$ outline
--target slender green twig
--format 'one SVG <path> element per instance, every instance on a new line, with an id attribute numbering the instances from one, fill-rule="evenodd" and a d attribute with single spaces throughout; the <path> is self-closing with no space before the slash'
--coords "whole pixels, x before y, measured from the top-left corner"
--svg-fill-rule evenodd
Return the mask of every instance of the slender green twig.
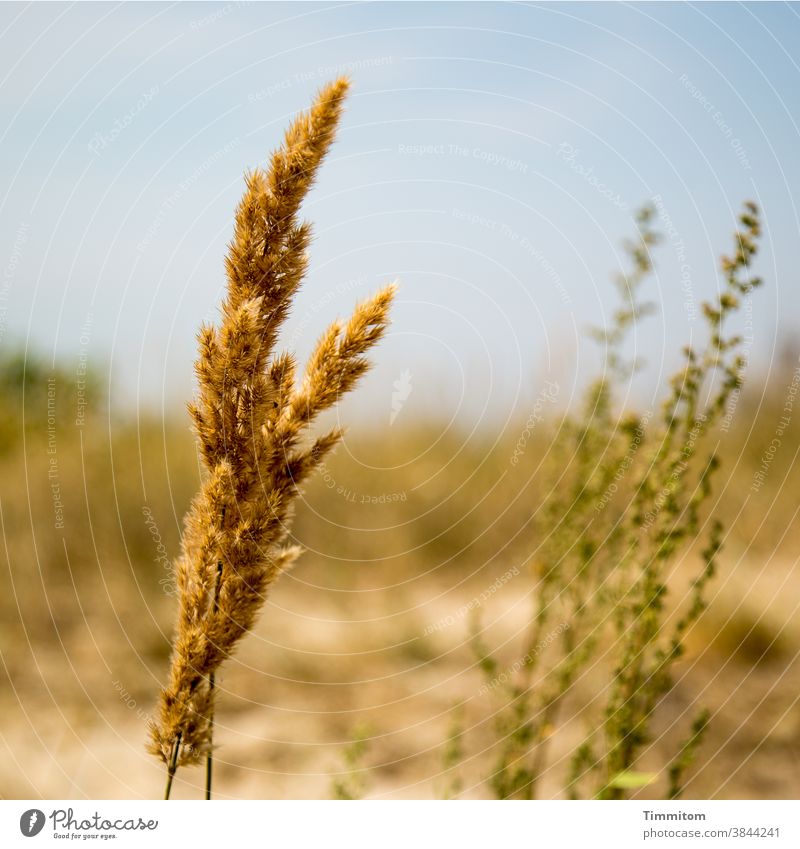
<path id="1" fill-rule="evenodd" d="M 164 799 L 169 801 L 174 776 L 177 768 L 177 762 L 181 744 L 182 732 L 178 732 L 177 736 L 174 742 L 168 766 L 167 775 L 167 781 L 165 791 Z"/>
<path id="2" fill-rule="evenodd" d="M 213 725 L 214 721 L 213 706 L 213 695 L 215 687 L 215 672 L 213 669 L 209 675 L 210 714 L 209 719 L 210 728 L 209 733 L 209 743 L 213 744 Z M 205 799 L 210 801 L 211 797 L 212 774 L 213 764 L 213 753 L 210 748 L 206 762 L 206 776 Z M 214 613 L 217 612 L 218 606 L 221 580 L 223 568 L 221 559 L 217 565 L 217 569 L 213 607 Z M 224 523 L 224 517 L 225 509 L 223 507 L 222 514 Z"/>
<path id="3" fill-rule="evenodd" d="M 206 762 L 206 776 L 205 797 L 206 801 L 211 799 L 212 771 L 213 759 L 210 750 Z M 213 671 L 209 677 L 209 691 L 212 695 L 215 685 L 215 674 Z M 212 725 L 212 735 L 213 733 L 213 712 L 210 716 L 210 721 Z"/>

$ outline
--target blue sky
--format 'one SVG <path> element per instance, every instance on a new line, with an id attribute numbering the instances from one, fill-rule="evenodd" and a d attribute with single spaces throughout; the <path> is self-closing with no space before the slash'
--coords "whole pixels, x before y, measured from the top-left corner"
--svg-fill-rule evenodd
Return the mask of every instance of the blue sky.
<path id="1" fill-rule="evenodd" d="M 797 7 L 780 4 L 530 4 L 439 3 L 137 4 L 5 4 L 0 7 L 0 264 L 0 345 L 27 344 L 70 364 L 82 356 L 112 368 L 115 404 L 176 406 L 191 394 L 195 328 L 215 316 L 223 285 L 223 258 L 244 169 L 262 162 L 288 122 L 326 79 L 349 70 L 354 88 L 337 143 L 305 208 L 316 234 L 310 273 L 284 340 L 303 355 L 325 324 L 382 283 L 399 277 L 402 286 L 391 335 L 380 351 L 378 366 L 352 410 L 388 423 L 393 381 L 410 374 L 409 412 L 474 423 L 526 411 L 549 379 L 558 381 L 564 403 L 598 364 L 597 348 L 582 337 L 587 324 L 602 322 L 615 305 L 610 277 L 624 260 L 620 247 L 637 206 L 658 195 L 662 227 L 673 226 L 656 254 L 658 273 L 649 290 L 660 311 L 638 331 L 633 347 L 649 362 L 635 389 L 645 403 L 677 362 L 679 346 L 702 333 L 697 307 L 720 284 L 716 270 L 742 200 L 753 197 L 764 210 L 766 230 L 759 268 L 767 283 L 747 308 L 748 347 L 754 376 L 769 368 L 781 339 L 793 336 L 800 314 L 798 221 L 800 81 L 800 18 Z"/>

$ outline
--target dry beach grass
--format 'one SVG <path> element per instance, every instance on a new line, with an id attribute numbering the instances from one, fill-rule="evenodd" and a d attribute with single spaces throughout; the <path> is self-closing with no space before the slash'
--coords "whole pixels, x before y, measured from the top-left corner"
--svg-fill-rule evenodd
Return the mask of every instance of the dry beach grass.
<path id="1" fill-rule="evenodd" d="M 300 385 L 296 386 L 294 356 L 275 352 L 279 335 L 306 269 L 311 227 L 298 220 L 300 207 L 335 136 L 348 85 L 342 78 L 322 89 L 311 109 L 293 122 L 266 170 L 248 173 L 246 192 L 236 212 L 234 236 L 227 258 L 227 293 L 219 328 L 202 327 L 196 369 L 200 396 L 189 406 L 207 476 L 187 515 L 177 570 L 179 611 L 168 683 L 162 691 L 158 719 L 152 726 L 152 751 L 168 765 L 167 799 L 177 767 L 207 759 L 207 798 L 210 793 L 215 674 L 254 623 L 271 584 L 294 562 L 301 550 L 289 542 L 293 503 L 300 487 L 341 439 L 338 427 L 304 445 L 303 439 L 316 418 L 351 390 L 370 365 L 365 355 L 386 330 L 393 285 L 358 306 L 347 323 L 334 322 L 320 339 L 307 364 Z"/>

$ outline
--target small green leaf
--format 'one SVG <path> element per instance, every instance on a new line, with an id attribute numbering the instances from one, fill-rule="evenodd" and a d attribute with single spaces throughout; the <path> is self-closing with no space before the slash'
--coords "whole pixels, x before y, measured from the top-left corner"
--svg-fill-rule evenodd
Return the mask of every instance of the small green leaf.
<path id="1" fill-rule="evenodd" d="M 656 781 L 657 777 L 657 773 L 649 773 L 629 771 L 625 771 L 617 774 L 611 781 L 609 786 L 616 789 L 620 789 L 631 790 L 650 785 Z"/>

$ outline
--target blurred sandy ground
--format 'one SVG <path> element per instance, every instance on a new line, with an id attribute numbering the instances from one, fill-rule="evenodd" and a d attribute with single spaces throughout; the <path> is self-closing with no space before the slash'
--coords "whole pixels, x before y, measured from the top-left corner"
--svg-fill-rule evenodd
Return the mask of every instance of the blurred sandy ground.
<path id="1" fill-rule="evenodd" d="M 256 630 L 222 672 L 217 719 L 215 793 L 219 798 L 325 798 L 344 766 L 343 751 L 357 734 L 366 734 L 367 797 L 441 797 L 451 780 L 443 772 L 443 752 L 456 703 L 464 704 L 463 796 L 489 797 L 487 778 L 494 763 L 491 694 L 480 694 L 483 682 L 468 643 L 468 607 L 511 567 L 520 572 L 477 606 L 487 639 L 510 664 L 515 660 L 536 587 L 526 567 L 532 544 L 530 518 L 538 498 L 534 469 L 548 442 L 544 429 L 532 439 L 518 468 L 508 465 L 519 430 L 467 437 L 456 430 L 409 421 L 401 427 L 351 432 L 344 447 L 308 488 L 298 510 L 295 535 L 308 550 L 295 570 L 275 587 Z M 200 478 L 192 438 L 183 419 L 109 422 L 100 414 L 75 427 L 69 381 L 59 378 L 56 454 L 49 454 L 42 375 L 34 375 L 26 393 L 26 430 L 13 403 L 5 409 L 0 502 L 3 541 L 0 694 L 0 795 L 5 798 L 161 798 L 165 769 L 145 752 L 146 723 L 166 668 L 173 611 L 164 559 L 176 554 L 181 518 Z M 797 568 L 800 427 L 793 421 L 758 493 L 750 488 L 783 403 L 788 371 L 764 395 L 743 396 L 722 446 L 723 461 L 716 508 L 730 529 L 710 608 L 691 635 L 689 650 L 676 671 L 677 685 L 657 710 L 653 741 L 640 768 L 662 770 L 700 705 L 712 709 L 712 724 L 685 795 L 697 798 L 796 798 L 800 793 L 800 616 L 800 573 Z M 543 797 L 560 796 L 565 757 L 581 737 L 579 705 L 596 684 L 589 673 L 552 736 L 554 761 L 542 784 Z M 175 797 L 200 798 L 203 769 L 179 769 Z M 678 598 L 697 563 L 690 551 L 680 563 L 670 583 Z M 65 527 L 56 528 L 51 457 L 55 456 Z"/>

